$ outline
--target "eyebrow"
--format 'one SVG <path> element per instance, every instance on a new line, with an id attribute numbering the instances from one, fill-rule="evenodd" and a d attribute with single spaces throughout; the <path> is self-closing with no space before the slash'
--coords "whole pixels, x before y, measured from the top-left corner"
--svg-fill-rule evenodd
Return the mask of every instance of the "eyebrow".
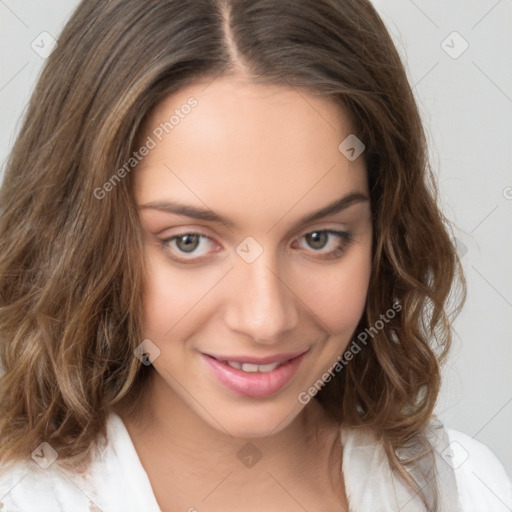
<path id="1" fill-rule="evenodd" d="M 236 223 L 232 220 L 226 217 L 217 214 L 211 210 L 199 208 L 179 203 L 175 201 L 159 200 L 147 203 L 139 206 L 140 209 L 150 209 L 183 216 L 205 221 L 222 223 L 230 228 L 236 227 Z M 294 229 L 300 225 L 319 220 L 329 215 L 336 214 L 357 203 L 369 201 L 368 196 L 359 192 L 352 192 L 332 202 L 318 210 L 310 213 L 304 216 L 294 223 L 292 229 Z"/>

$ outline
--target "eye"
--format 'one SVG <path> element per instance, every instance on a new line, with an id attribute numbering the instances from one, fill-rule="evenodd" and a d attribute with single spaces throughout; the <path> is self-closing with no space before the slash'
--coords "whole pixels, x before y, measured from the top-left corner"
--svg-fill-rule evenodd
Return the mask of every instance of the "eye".
<path id="1" fill-rule="evenodd" d="M 200 233 L 188 232 L 183 233 L 161 240 L 160 243 L 162 249 L 170 258 L 180 262 L 192 262 L 205 256 L 210 252 L 215 251 L 218 246 L 207 236 Z M 348 232 L 332 230 L 317 230 L 306 234 L 300 238 L 300 242 L 294 242 L 294 247 L 298 246 L 318 254 L 322 258 L 334 258 L 341 257 L 348 247 L 353 241 L 353 235 Z M 304 240 L 306 247 L 302 242 Z"/>
<path id="2" fill-rule="evenodd" d="M 353 237 L 352 233 L 348 232 L 332 230 L 316 230 L 301 237 L 300 241 L 304 241 L 305 245 L 299 242 L 299 246 L 306 249 L 313 249 L 313 252 L 317 253 L 323 257 L 334 258 L 341 256 L 353 241 Z"/>
<path id="3" fill-rule="evenodd" d="M 169 238 L 161 240 L 161 247 L 170 257 L 179 261 L 193 260 L 204 256 L 210 251 L 215 244 L 210 238 L 205 235 L 198 233 L 182 233 Z"/>

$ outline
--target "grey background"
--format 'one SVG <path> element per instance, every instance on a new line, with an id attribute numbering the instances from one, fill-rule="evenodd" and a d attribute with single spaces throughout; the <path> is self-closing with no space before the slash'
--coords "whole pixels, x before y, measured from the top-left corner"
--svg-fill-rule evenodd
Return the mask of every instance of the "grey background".
<path id="1" fill-rule="evenodd" d="M 512 54 L 512 0 L 375 0 L 375 4 L 389 29 L 404 60 L 428 132 L 433 167 L 437 172 L 444 212 L 457 226 L 456 234 L 468 281 L 468 300 L 462 313 L 453 325 L 455 338 L 452 353 L 444 371 L 445 378 L 437 410 L 447 426 L 463 431 L 491 448 L 512 476 L 512 445 L 510 438 L 512 423 L 512 264 Z M 0 110 L 1 114 L 0 157 L 2 168 L 20 124 L 20 120 L 44 61 L 31 47 L 32 41 L 44 31 L 56 38 L 78 1 L 74 0 L 0 0 Z M 469 46 L 465 52 L 453 58 L 463 47 L 463 40 L 457 35 L 446 38 L 456 30 Z"/>

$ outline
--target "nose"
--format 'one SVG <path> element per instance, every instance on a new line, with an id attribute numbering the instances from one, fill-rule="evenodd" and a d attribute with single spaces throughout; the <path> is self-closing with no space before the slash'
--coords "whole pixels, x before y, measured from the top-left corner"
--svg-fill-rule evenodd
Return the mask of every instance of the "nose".
<path id="1" fill-rule="evenodd" d="M 262 344 L 271 344 L 280 341 L 284 332 L 292 330 L 298 324 L 297 298 L 278 270 L 278 266 L 263 254 L 256 261 L 249 263 L 240 260 L 230 282 L 237 282 L 231 290 L 225 314 L 225 322 L 231 330 L 250 336 L 253 341 Z"/>

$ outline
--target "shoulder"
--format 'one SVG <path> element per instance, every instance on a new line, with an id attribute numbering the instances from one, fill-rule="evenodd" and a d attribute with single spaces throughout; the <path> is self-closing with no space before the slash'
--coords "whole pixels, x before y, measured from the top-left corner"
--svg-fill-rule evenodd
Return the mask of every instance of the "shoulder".
<path id="1" fill-rule="evenodd" d="M 512 508 L 512 497 L 511 484 L 501 463 L 488 447 L 465 434 L 452 429 L 446 429 L 438 419 L 433 418 L 425 432 L 432 446 L 431 455 L 418 463 L 424 471 L 430 467 L 435 471 L 438 486 L 437 490 L 441 505 L 440 510 L 463 512 L 510 512 Z M 342 469 L 348 499 L 353 511 L 377 510 L 394 511 L 424 510 L 422 505 L 400 479 L 396 478 L 389 465 L 385 451 L 379 438 L 370 430 L 358 430 L 341 427 L 341 439 L 343 447 L 343 462 Z M 407 458 L 417 452 L 414 444 L 400 452 L 405 455 L 410 451 Z"/>
<path id="2" fill-rule="evenodd" d="M 454 470 L 458 489 L 461 508 L 464 512 L 490 511 L 503 512 L 512 510 L 512 491 L 510 481 L 501 463 L 493 452 L 484 444 L 461 432 L 451 429 L 446 429 L 448 435 L 449 443 L 441 454 L 444 461 L 448 463 Z"/>
<path id="3" fill-rule="evenodd" d="M 122 510 L 126 512 L 139 512 L 143 510 L 159 512 L 147 475 L 141 465 L 130 437 L 119 415 L 111 413 L 108 419 L 106 442 L 99 442 L 91 464 L 82 472 L 65 470 L 46 454 L 40 459 L 30 457 L 25 460 L 0 468 L 0 511 L 5 512 L 68 512 L 72 510 L 76 512 L 112 512 Z"/>

